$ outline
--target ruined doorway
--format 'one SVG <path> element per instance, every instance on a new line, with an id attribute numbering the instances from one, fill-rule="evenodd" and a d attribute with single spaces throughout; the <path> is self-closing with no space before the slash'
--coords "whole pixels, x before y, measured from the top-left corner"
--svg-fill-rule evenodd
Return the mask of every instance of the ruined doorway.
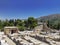
<path id="1" fill-rule="evenodd" d="M 11 30 L 11 34 L 15 33 L 14 32 L 14 30 Z"/>

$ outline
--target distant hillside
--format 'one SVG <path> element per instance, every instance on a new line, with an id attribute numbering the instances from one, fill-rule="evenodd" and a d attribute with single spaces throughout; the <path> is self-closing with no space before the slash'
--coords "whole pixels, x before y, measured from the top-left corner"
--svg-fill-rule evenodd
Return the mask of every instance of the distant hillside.
<path id="1" fill-rule="evenodd" d="M 60 19 L 60 14 L 54 14 L 50 15 L 37 18 L 40 22 L 41 19 L 42 21 L 51 20 L 56 20 Z"/>
<path id="2" fill-rule="evenodd" d="M 44 22 L 48 23 L 47 24 L 47 26 L 51 28 L 60 30 L 60 14 L 51 14 L 53 15 L 44 16 L 36 19 L 39 21 Z"/>

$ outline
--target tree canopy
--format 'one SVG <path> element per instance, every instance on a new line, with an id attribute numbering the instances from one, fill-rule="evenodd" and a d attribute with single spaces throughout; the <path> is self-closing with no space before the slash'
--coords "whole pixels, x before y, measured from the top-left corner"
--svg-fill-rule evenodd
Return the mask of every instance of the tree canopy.
<path id="1" fill-rule="evenodd" d="M 19 29 L 20 30 L 22 31 L 28 28 L 31 29 L 32 29 L 37 26 L 37 20 L 33 17 L 27 17 L 29 18 L 25 20 L 17 19 L 13 19 L 7 20 L 9 19 L 4 20 L 0 20 L 0 29 L 4 28 L 6 26 L 17 26 Z"/>

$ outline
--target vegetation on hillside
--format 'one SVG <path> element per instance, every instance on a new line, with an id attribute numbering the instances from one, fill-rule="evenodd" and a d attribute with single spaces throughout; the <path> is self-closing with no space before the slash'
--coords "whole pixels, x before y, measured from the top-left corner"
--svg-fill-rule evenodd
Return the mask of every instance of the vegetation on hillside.
<path id="1" fill-rule="evenodd" d="M 55 14 L 51 15 L 45 16 L 38 18 L 38 21 L 43 22 L 45 22 L 49 28 L 55 29 L 59 30 L 60 28 L 60 14 Z"/>

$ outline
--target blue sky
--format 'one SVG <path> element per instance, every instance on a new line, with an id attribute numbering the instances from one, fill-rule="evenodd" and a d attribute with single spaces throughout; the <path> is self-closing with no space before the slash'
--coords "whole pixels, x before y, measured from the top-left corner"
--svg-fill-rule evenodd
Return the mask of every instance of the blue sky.
<path id="1" fill-rule="evenodd" d="M 52 14 L 58 14 L 56 13 L 60 14 L 60 0 L 0 0 L 0 19 L 15 19 L 19 18 L 20 19 L 24 19 L 29 17 L 32 16 L 36 18 L 42 16 L 44 16 Z"/>

